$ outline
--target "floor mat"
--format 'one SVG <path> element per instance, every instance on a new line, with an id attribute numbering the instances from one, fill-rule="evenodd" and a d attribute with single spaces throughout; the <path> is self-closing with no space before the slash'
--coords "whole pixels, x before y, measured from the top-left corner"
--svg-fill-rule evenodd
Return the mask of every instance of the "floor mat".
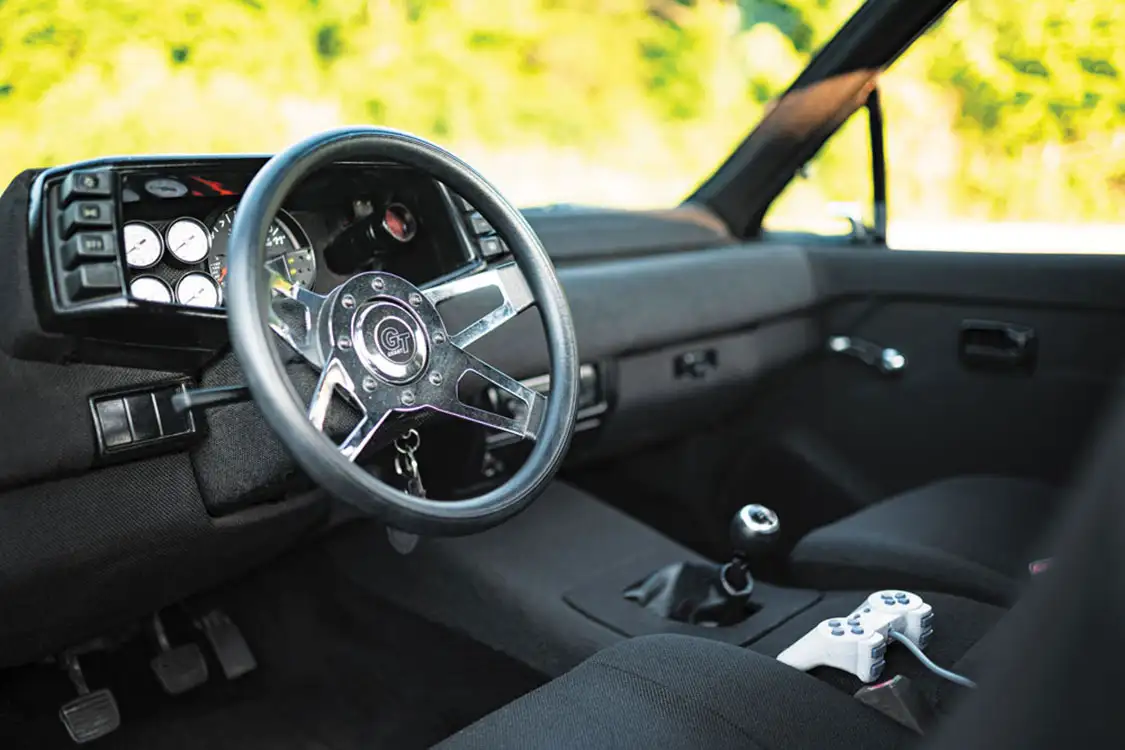
<path id="1" fill-rule="evenodd" d="M 210 663 L 210 683 L 176 699 L 165 695 L 147 668 L 154 650 L 141 638 L 111 654 L 91 654 L 81 662 L 94 689 L 109 684 L 117 697 L 123 718 L 122 729 L 88 747 L 133 750 L 229 749 L 338 750 L 427 747 L 543 683 L 545 678 L 521 664 L 459 634 L 419 618 L 361 590 L 335 573 L 320 547 L 290 557 L 193 605 L 203 610 L 218 604 L 239 624 L 255 652 L 260 668 L 241 679 L 226 682 L 217 663 Z M 58 705 L 75 695 L 59 669 L 37 665 L 0 674 L 0 746 L 7 748 L 74 748 L 57 717 Z M 172 634 L 174 642 L 199 635 L 187 632 L 186 625 Z"/>

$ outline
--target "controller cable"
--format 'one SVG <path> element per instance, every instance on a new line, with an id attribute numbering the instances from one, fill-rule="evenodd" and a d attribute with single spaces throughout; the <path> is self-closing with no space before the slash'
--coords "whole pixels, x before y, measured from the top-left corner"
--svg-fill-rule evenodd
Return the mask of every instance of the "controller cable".
<path id="1" fill-rule="evenodd" d="M 940 677 L 963 687 L 976 688 L 976 683 L 970 679 L 939 666 L 923 653 L 919 647 L 903 634 L 892 630 L 887 634 L 890 638 L 902 644 L 929 670 Z"/>

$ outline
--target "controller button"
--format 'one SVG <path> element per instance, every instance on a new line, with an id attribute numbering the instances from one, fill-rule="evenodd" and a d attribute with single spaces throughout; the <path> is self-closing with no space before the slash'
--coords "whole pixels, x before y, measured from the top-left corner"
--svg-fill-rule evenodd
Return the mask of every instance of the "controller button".
<path id="1" fill-rule="evenodd" d="M 929 612 L 920 619 L 920 625 L 923 627 L 928 626 L 932 621 L 934 616 L 934 612 Z"/>
<path id="2" fill-rule="evenodd" d="M 858 635 L 863 635 L 864 631 L 862 627 L 854 626 L 850 629 L 852 633 Z"/>
<path id="3" fill-rule="evenodd" d="M 886 652 L 886 643 L 881 643 L 871 649 L 871 657 L 874 661 L 878 659 Z"/>
<path id="4" fill-rule="evenodd" d="M 834 636 L 843 636 L 846 632 L 842 629 L 838 628 L 831 630 L 831 634 Z"/>
<path id="5" fill-rule="evenodd" d="M 864 613 L 869 613 L 872 611 L 870 606 L 866 607 L 863 610 Z"/>
<path id="6" fill-rule="evenodd" d="M 828 623 L 829 627 L 834 628 L 838 628 L 842 625 L 840 620 L 830 620 Z"/>
<path id="7" fill-rule="evenodd" d="M 905 605 L 910 603 L 910 598 L 904 595 L 900 595 L 895 597 L 897 601 Z"/>

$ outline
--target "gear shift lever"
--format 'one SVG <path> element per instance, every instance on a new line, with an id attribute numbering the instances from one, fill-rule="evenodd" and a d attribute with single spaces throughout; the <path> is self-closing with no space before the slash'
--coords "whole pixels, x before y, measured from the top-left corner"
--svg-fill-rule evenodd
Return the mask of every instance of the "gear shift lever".
<path id="1" fill-rule="evenodd" d="M 762 505 L 750 504 L 741 508 L 735 515 L 730 524 L 730 541 L 733 551 L 733 560 L 722 567 L 719 577 L 722 587 L 731 597 L 748 597 L 753 590 L 754 582 L 751 569 L 763 563 L 776 550 L 780 527 L 778 516 L 772 509 Z"/>
<path id="2" fill-rule="evenodd" d="M 735 558 L 748 562 L 760 561 L 776 552 L 780 528 L 780 524 L 777 514 L 771 509 L 762 505 L 750 504 L 742 507 L 735 515 L 730 524 L 730 542 Z"/>
<path id="3" fill-rule="evenodd" d="M 664 618 L 681 622 L 712 627 L 731 626 L 743 621 L 757 610 L 751 599 L 755 584 L 751 571 L 775 551 L 780 526 L 776 513 L 762 505 L 746 505 L 735 515 L 730 528 L 734 559 L 724 564 L 693 562 L 672 563 L 656 571 L 623 592 L 623 597 Z"/>

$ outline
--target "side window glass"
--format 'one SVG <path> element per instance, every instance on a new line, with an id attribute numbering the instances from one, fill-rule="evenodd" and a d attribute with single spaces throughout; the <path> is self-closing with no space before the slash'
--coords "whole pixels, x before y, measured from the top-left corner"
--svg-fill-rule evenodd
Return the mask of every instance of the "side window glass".
<path id="1" fill-rule="evenodd" d="M 851 220 L 862 221 L 865 226 L 872 226 L 873 220 L 871 153 L 868 112 L 865 108 L 854 113 L 795 177 L 771 205 L 763 221 L 763 229 L 771 233 L 794 232 L 830 237 L 848 237 L 851 233 Z"/>
<path id="2" fill-rule="evenodd" d="M 1125 20 L 1120 3 L 1109 0 L 1049 0 L 1017 4 L 1006 0 L 971 0 L 957 4 L 881 77 L 882 102 L 885 110 L 888 182 L 888 245 L 893 248 L 999 251 L 1125 252 L 1125 145 Z"/>
<path id="3" fill-rule="evenodd" d="M 895 249 L 1050 252 L 1125 252 L 1125 45 L 1125 19 L 1119 3 L 1103 0 L 1012 3 L 1007 0 L 964 0 L 921 37 L 878 80 L 883 111 L 887 184 L 887 245 Z M 869 133 L 863 111 L 854 115 L 809 164 L 806 180 L 797 176 L 770 208 L 763 228 L 837 236 L 847 234 L 848 224 L 835 218 L 849 202 L 870 222 L 872 209 Z"/>

